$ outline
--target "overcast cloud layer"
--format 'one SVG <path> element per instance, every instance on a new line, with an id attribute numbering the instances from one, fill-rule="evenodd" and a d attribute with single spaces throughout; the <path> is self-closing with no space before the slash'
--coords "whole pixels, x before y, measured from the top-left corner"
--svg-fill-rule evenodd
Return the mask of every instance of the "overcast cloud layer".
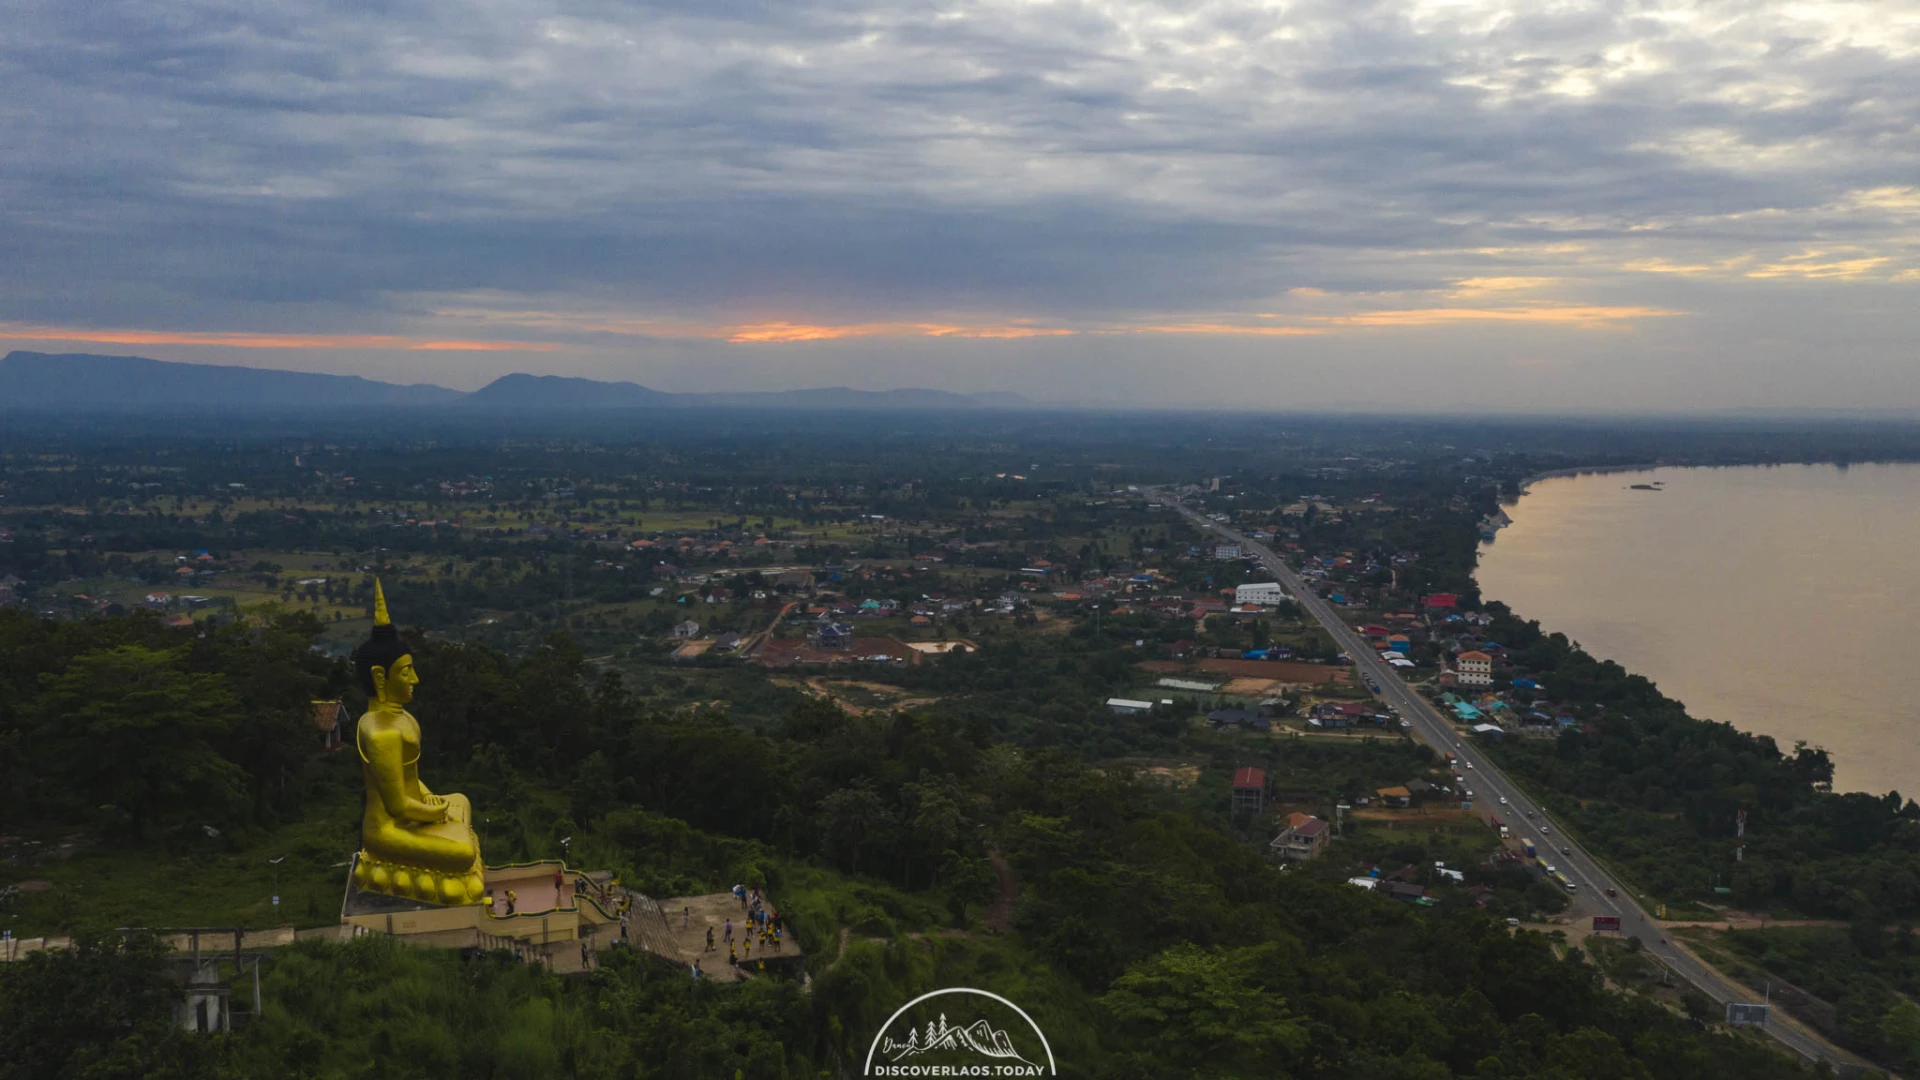
<path id="1" fill-rule="evenodd" d="M 0 345 L 339 371 L 470 388 L 512 369 L 631 379 L 672 390 L 836 385 L 1011 389 L 1045 400 L 1166 405 L 1564 408 L 1920 407 L 1920 3 L 1337 0 L 1269 3 L 857 2 L 545 3 L 529 0 L 0 3 Z"/>

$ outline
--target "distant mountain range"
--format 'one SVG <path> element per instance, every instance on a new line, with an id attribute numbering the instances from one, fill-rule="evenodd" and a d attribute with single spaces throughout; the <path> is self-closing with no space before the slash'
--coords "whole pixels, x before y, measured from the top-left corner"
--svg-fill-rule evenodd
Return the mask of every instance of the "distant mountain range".
<path id="1" fill-rule="evenodd" d="M 626 409 L 705 408 L 948 410 L 1023 408 L 1032 404 L 1018 394 L 999 392 L 969 395 L 929 389 L 863 391 L 840 387 L 771 392 L 670 393 L 629 382 L 608 382 L 573 377 L 509 374 L 471 393 L 429 385 L 397 385 L 358 377 L 163 361 L 139 357 L 15 351 L 0 359 L 0 409 L 75 412 L 194 411 L 220 409 L 304 410 L 367 407 L 437 407 L 499 412 L 541 412 Z"/>

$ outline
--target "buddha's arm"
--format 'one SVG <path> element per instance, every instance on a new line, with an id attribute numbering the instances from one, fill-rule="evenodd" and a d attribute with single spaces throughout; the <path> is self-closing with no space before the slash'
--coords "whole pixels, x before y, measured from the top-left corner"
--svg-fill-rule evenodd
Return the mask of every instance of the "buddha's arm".
<path id="1" fill-rule="evenodd" d="M 446 819 L 446 802 L 437 798 L 431 803 L 408 796 L 404 779 L 405 772 L 402 760 L 402 741 L 397 733 L 375 733 L 368 738 L 368 759 L 374 790 L 389 815 L 397 820 L 427 823 L 437 823 Z"/>

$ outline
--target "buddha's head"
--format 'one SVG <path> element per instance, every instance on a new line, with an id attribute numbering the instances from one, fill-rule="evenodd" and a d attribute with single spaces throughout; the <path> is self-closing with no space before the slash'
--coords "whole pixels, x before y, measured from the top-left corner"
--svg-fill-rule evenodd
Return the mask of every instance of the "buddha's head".
<path id="1" fill-rule="evenodd" d="M 380 583 L 375 579 L 375 622 L 369 638 L 353 654 L 352 661 L 361 688 L 371 700 L 383 704 L 402 706 L 408 703 L 419 681 L 410 652 L 391 622 Z"/>

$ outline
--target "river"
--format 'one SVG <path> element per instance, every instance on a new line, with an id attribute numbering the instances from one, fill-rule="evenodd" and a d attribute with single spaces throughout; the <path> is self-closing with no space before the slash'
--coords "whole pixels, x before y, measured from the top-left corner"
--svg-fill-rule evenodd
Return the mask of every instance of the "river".
<path id="1" fill-rule="evenodd" d="M 1920 795 L 1920 492 L 1920 464 L 1685 468 L 1547 478 L 1534 483 L 1510 513 L 1514 521 L 1481 549 L 1477 577 L 1482 594 L 1651 680 L 1696 715 L 1774 737 L 1785 751 L 1798 739 L 1827 748 L 1836 766 L 1835 789 Z M 1635 490 L 1634 484 L 1659 484 L 1660 490 Z"/>

